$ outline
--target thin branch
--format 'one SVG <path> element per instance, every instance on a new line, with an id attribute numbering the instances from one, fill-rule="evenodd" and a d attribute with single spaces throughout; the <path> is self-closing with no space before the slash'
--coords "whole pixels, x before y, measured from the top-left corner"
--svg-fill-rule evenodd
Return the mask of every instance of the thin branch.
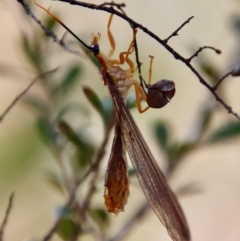
<path id="1" fill-rule="evenodd" d="M 198 56 L 199 53 L 205 49 L 210 49 L 216 52 L 216 54 L 221 54 L 221 50 L 215 48 L 211 46 L 203 46 L 205 47 L 200 47 L 192 56 L 187 59 L 185 59 L 186 61 L 190 63 L 193 58 Z"/>
<path id="2" fill-rule="evenodd" d="M 76 55 L 77 56 L 83 58 L 87 58 L 85 57 L 87 56 L 82 53 L 76 50 L 71 49 L 68 47 L 67 46 L 64 41 L 64 39 L 68 33 L 66 30 L 62 37 L 60 41 L 59 40 L 59 45 L 64 49 L 72 54 Z"/>
<path id="3" fill-rule="evenodd" d="M 23 7 L 27 14 L 42 28 L 46 35 L 52 38 L 55 42 L 59 42 L 59 41 L 55 33 L 54 33 L 43 25 L 40 20 L 37 19 L 37 18 L 32 12 L 29 8 L 27 4 L 23 1 L 25 0 L 17 0 Z"/>
<path id="4" fill-rule="evenodd" d="M 145 86 L 146 88 L 146 83 L 143 77 L 142 78 L 141 67 L 142 63 L 140 61 L 139 57 L 139 53 L 138 49 L 137 40 L 135 39 L 134 41 L 135 55 L 137 65 L 138 73 L 140 81 L 140 85 L 141 85 L 143 90 L 145 93 L 146 95 Z"/>
<path id="5" fill-rule="evenodd" d="M 236 118 L 240 120 L 240 116 L 235 112 L 234 112 L 230 106 L 225 103 L 221 97 L 219 97 L 214 88 L 209 85 L 205 80 L 198 72 L 190 63 L 191 59 L 196 56 L 196 54 L 190 58 L 187 59 L 182 56 L 166 43 L 156 35 L 152 32 L 142 25 L 136 22 L 121 12 L 118 11 L 112 7 L 106 7 L 106 5 L 100 6 L 102 5 L 96 5 L 94 4 L 77 1 L 71 0 L 57 0 L 59 1 L 68 3 L 72 5 L 76 5 L 96 10 L 105 11 L 109 13 L 112 13 L 118 16 L 128 22 L 134 28 L 138 28 L 140 29 L 154 39 L 163 46 L 168 51 L 172 54 L 175 59 L 179 60 L 185 64 L 196 76 L 199 80 L 199 82 L 205 86 L 214 96 L 216 100 L 217 101 L 231 114 L 235 116 Z M 29 13 L 29 9 L 24 2 L 24 0 L 18 0 L 22 5 L 26 11 L 37 23 L 41 25 L 41 23 L 39 23 L 39 20 L 35 20 L 36 18 Z M 219 52 L 220 51 L 213 48 L 211 49 L 215 50 L 218 54 Z M 197 54 L 200 52 L 198 50 Z"/>
<path id="6" fill-rule="evenodd" d="M 89 175 L 89 174 L 93 172 L 97 169 L 98 169 L 100 163 L 102 159 L 105 154 L 105 152 L 106 146 L 109 140 L 109 135 L 114 125 L 114 120 L 113 118 L 109 125 L 107 129 L 106 128 L 105 136 L 102 143 L 96 156 L 96 160 L 89 170 L 81 177 L 77 180 L 76 181 L 76 185 L 79 186 Z"/>
<path id="7" fill-rule="evenodd" d="M 3 241 L 3 236 L 5 228 L 7 224 L 11 209 L 12 209 L 13 205 L 14 194 L 13 192 L 10 196 L 7 209 L 6 210 L 4 218 L 0 228 L 0 241 Z"/>
<path id="8" fill-rule="evenodd" d="M 223 81 L 225 79 L 229 76 L 232 75 L 233 71 L 233 70 L 229 72 L 223 76 L 213 88 L 215 91 L 216 91 L 219 86 Z"/>
<path id="9" fill-rule="evenodd" d="M 137 224 L 146 214 L 149 209 L 149 205 L 145 200 L 138 209 L 123 226 L 123 227 L 120 228 L 116 235 L 115 235 L 111 238 L 105 241 L 118 241 L 123 240 L 124 237 L 132 230 L 133 226 Z"/>
<path id="10" fill-rule="evenodd" d="M 47 36 L 53 39 L 53 41 L 58 43 L 62 48 L 71 53 L 81 57 L 85 57 L 85 55 L 77 51 L 70 49 L 62 40 L 58 39 L 57 35 L 42 24 L 42 23 L 32 12 L 28 6 L 24 1 L 25 0 L 17 0 L 23 7 L 27 14 L 40 26 Z"/>
<path id="11" fill-rule="evenodd" d="M 112 118 L 111 122 L 109 124 L 107 129 L 106 130 L 104 138 L 102 143 L 97 154 L 95 163 L 94 164 L 89 171 L 89 175 L 90 173 L 94 173 L 94 174 L 90 183 L 90 187 L 86 195 L 85 195 L 86 197 L 84 201 L 82 206 L 84 211 L 85 210 L 89 207 L 90 201 L 96 189 L 95 186 L 96 181 L 98 177 L 99 171 L 99 166 L 104 155 L 105 155 L 105 151 L 107 144 L 109 141 L 110 133 L 113 127 L 115 122 L 115 118 Z M 79 184 L 81 182 L 78 182 L 78 186 Z M 83 180 L 81 177 L 81 181 Z"/>
<path id="12" fill-rule="evenodd" d="M 56 232 L 57 228 L 62 216 L 60 214 L 59 216 L 56 220 L 53 225 L 43 238 L 43 239 L 41 240 L 46 241 L 50 240 L 54 233 Z M 70 194 L 68 199 L 62 210 L 62 212 L 63 214 L 65 210 L 72 205 L 75 200 L 76 196 L 76 189 L 75 189 L 73 190 L 72 190 L 71 194 Z"/>
<path id="13" fill-rule="evenodd" d="M 63 210 L 65 210 L 71 206 L 73 206 L 72 205 L 76 199 L 76 192 L 80 184 L 88 177 L 90 173 L 95 172 L 99 169 L 99 166 L 102 159 L 105 153 L 106 147 L 109 140 L 110 134 L 110 132 L 114 124 L 114 121 L 111 121 L 106 131 L 105 136 L 97 154 L 95 163 L 91 166 L 91 167 L 80 179 L 76 181 L 75 186 L 71 192 L 67 201 L 63 208 Z M 60 220 L 61 219 L 61 215 L 60 215 L 49 230 L 45 235 L 42 240 L 43 241 L 47 241 L 51 239 L 53 235 L 56 231 Z M 87 194 L 88 198 L 85 199 L 84 204 L 82 207 L 77 207 L 80 211 L 84 210 L 83 207 L 88 205 L 87 203 L 91 197 L 93 193 L 93 189 L 91 187 L 88 196 Z"/>
<path id="14" fill-rule="evenodd" d="M 120 4 L 112 2 L 106 2 L 104 3 L 103 3 L 97 6 L 101 7 L 100 8 L 104 6 L 107 6 L 116 7 L 120 10 L 124 7 L 126 7 L 125 3 L 120 3 Z"/>
<path id="15" fill-rule="evenodd" d="M 174 58 L 184 63 L 196 76 L 199 80 L 199 82 L 205 86 L 214 96 L 216 100 L 217 101 L 231 114 L 237 118 L 239 120 L 240 120 L 240 116 L 235 112 L 234 112 L 230 106 L 226 104 L 224 100 L 216 93 L 214 88 L 210 86 L 207 82 L 191 64 L 188 59 L 185 58 L 176 51 L 163 40 L 159 38 L 159 37 L 142 25 L 133 20 L 124 14 L 118 11 L 111 7 L 107 7 L 105 6 L 99 7 L 99 5 L 92 4 L 79 1 L 69 0 L 59 0 L 57 1 L 63 2 L 70 3 L 68 4 L 89 8 L 95 10 L 105 11 L 109 13 L 112 13 L 118 16 L 128 22 L 132 27 L 141 29 L 141 30 L 154 39 L 166 49 L 166 50 L 172 54 Z M 219 53 L 220 50 L 215 49 L 211 47 L 211 49 L 212 49 L 218 53 Z M 198 53 L 200 52 L 199 50 Z M 191 60 L 192 56 L 190 59 Z"/>
<path id="16" fill-rule="evenodd" d="M 177 29 L 167 38 L 163 40 L 166 44 L 172 37 L 177 36 L 178 36 L 178 32 L 188 23 L 195 17 L 193 16 L 192 16 L 189 18 Z"/>
<path id="17" fill-rule="evenodd" d="M 31 82 L 27 87 L 27 88 L 23 89 L 25 90 L 21 92 L 13 101 L 6 109 L 2 114 L 0 117 L 0 124 L 9 112 L 15 105 L 28 91 L 38 80 L 43 78 L 45 76 L 56 71 L 57 69 L 57 68 L 53 70 L 51 70 L 42 74 L 38 76 L 34 79 Z"/>

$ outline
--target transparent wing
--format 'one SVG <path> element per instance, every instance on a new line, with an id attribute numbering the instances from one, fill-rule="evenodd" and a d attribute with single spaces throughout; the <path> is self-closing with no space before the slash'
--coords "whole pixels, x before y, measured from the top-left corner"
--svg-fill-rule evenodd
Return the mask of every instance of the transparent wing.
<path id="1" fill-rule="evenodd" d="M 108 86 L 113 102 L 116 113 L 116 118 L 123 131 L 125 139 L 127 150 L 136 173 L 137 177 L 148 202 L 151 207 L 164 226 L 166 227 L 171 238 L 175 241 L 191 241 L 190 233 L 186 219 L 182 210 L 177 200 L 175 195 L 171 190 L 163 174 L 151 153 L 141 134 L 130 113 L 126 107 L 122 98 L 116 86 L 107 73 L 106 76 L 108 80 Z"/>

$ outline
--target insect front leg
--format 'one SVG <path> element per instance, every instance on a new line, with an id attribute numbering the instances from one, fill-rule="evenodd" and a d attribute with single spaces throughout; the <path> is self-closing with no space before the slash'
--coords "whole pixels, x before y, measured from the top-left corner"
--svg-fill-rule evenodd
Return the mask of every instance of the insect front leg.
<path id="1" fill-rule="evenodd" d="M 111 47 L 111 49 L 108 55 L 109 58 L 111 58 L 114 53 L 116 44 L 115 45 L 115 41 L 112 33 L 110 29 L 111 24 L 112 22 L 113 14 L 110 14 L 110 16 L 108 22 L 107 29 L 108 37 Z"/>
<path id="2" fill-rule="evenodd" d="M 129 46 L 128 50 L 120 53 L 119 55 L 119 59 L 117 60 L 111 60 L 110 62 L 114 65 L 121 65 L 125 63 L 126 61 L 128 65 L 129 65 L 131 73 L 132 71 L 133 73 L 136 69 L 133 63 L 129 58 L 128 56 L 134 51 L 134 43 L 136 36 L 137 30 L 133 30 L 133 38 Z M 108 27 L 108 38 L 112 49 L 110 51 L 108 55 L 109 58 L 111 58 L 115 50 L 115 41 L 112 33 L 110 29 L 111 23 L 112 22 L 113 14 L 111 14 L 109 18 L 108 24 L 107 29 Z"/>
<path id="3" fill-rule="evenodd" d="M 127 51 L 123 52 L 122 51 L 119 55 L 119 60 L 111 60 L 111 63 L 114 65 L 121 65 L 125 63 L 126 62 L 129 66 L 130 71 L 133 73 L 136 69 L 135 65 L 133 63 L 130 59 L 129 56 L 134 50 L 134 41 L 133 39 Z M 134 30 L 135 32 L 136 34 L 136 30 Z"/>

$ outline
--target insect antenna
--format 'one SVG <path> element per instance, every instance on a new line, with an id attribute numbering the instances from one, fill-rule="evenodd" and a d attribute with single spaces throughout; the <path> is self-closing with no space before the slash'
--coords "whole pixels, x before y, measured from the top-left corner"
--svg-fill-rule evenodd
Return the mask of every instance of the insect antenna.
<path id="1" fill-rule="evenodd" d="M 79 38 L 72 30 L 68 27 L 56 16 L 50 12 L 51 6 L 47 9 L 42 6 L 39 4 L 38 4 L 36 0 L 34 0 L 35 4 L 42 9 L 56 21 L 64 28 L 73 36 L 84 46 L 91 51 L 91 47 L 90 47 Z"/>

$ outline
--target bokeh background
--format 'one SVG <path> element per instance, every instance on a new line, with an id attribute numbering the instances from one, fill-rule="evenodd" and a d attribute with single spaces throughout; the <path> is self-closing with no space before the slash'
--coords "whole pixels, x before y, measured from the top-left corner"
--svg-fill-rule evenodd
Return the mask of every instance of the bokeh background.
<path id="1" fill-rule="evenodd" d="M 10 194 L 15 193 L 14 204 L 4 236 L 4 240 L 40 240 L 52 225 L 57 208 L 65 203 L 65 197 L 53 187 L 48 180 L 49 175 L 61 173 L 59 164 L 39 133 L 37 122 L 40 115 L 21 100 L 4 119 L 0 126 L 0 219 L 4 216 Z M 240 241 L 240 140 L 237 135 L 213 144 L 205 144 L 186 155 L 170 178 L 170 184 L 175 191 L 190 183 L 194 183 L 197 191 L 186 195 L 179 195 L 179 199 L 187 217 L 194 241 Z M 240 17 L 240 2 L 236 0 L 207 0 L 197 1 L 185 0 L 179 1 L 169 0 L 150 1 L 133 0 L 126 2 L 126 12 L 131 18 L 145 26 L 161 38 L 166 38 L 187 19 L 191 16 L 196 17 L 180 31 L 178 36 L 171 39 L 169 44 L 183 56 L 190 57 L 200 46 L 209 45 L 222 50 L 222 55 L 217 55 L 209 49 L 205 51 L 192 63 L 211 84 L 211 74 L 204 70 L 203 65 L 208 65 L 221 76 L 233 68 L 239 59 L 239 37 L 237 17 Z M 177 60 L 154 40 L 139 30 L 137 36 L 141 60 L 143 64 L 143 75 L 147 79 L 149 62 L 148 55 L 154 54 L 153 79 L 157 80 L 165 78 L 175 80 L 177 92 L 171 103 L 161 110 L 151 110 L 141 115 L 133 107 L 132 114 L 152 151 L 164 171 L 166 167 L 165 158 L 155 138 L 153 125 L 160 120 L 168 124 L 173 140 L 180 143 L 195 138 L 201 111 L 206 107 L 213 106 L 213 115 L 205 135 L 207 136 L 225 124 L 237 121 L 233 116 L 228 114 L 226 110 L 212 99 L 210 92 L 204 87 L 187 67 Z M 38 74 L 24 54 L 21 42 L 23 34 L 31 39 L 42 31 L 31 18 L 27 16 L 18 2 L 14 0 L 1 0 L 0 5 L 1 24 L 0 29 L 0 114 L 4 111 L 11 102 Z M 86 99 L 81 86 L 90 86 L 102 99 L 109 95 L 107 90 L 100 80 L 98 71 L 87 58 L 82 58 L 69 54 L 50 39 L 48 45 L 45 49 L 48 59 L 46 69 L 59 68 L 55 80 L 65 75 L 71 66 L 81 65 L 81 79 L 75 85 L 67 101 L 79 103 L 82 108 L 79 112 L 71 113 L 66 119 L 75 130 L 85 128 L 85 133 L 97 147 L 102 140 L 103 130 L 101 119 Z M 106 53 L 110 49 L 106 30 L 109 13 L 92 10 L 58 2 L 38 1 L 46 7 L 52 5 L 52 10 L 75 32 L 81 36 L 86 43 L 91 41 L 91 33 L 101 32 L 101 49 Z M 144 217 L 123 240 L 170 240 L 165 230 L 151 211 Z M 134 209 L 137 202 L 144 198 L 137 180 L 132 178 L 131 193 L 126 210 L 116 218 L 111 215 L 111 228 L 109 228 L 109 235 L 119 230 Z M 119 17 L 114 17 L 111 28 L 117 44 L 115 56 L 121 51 L 126 50 L 132 37 L 131 27 Z M 220 93 L 224 99 L 236 112 L 240 113 L 240 78 L 227 78 L 224 83 Z M 93 202 L 103 206 L 103 183 L 104 171 L 110 150 L 111 142 L 102 165 L 102 173 L 99 179 L 99 190 Z M 34 96 L 47 103 L 49 99 L 39 81 L 28 93 L 28 97 Z M 46 14 L 29 1 L 32 10 L 40 20 L 46 18 Z M 61 37 L 65 31 L 59 26 L 55 32 Z M 76 43 L 72 47 L 82 51 Z M 83 240 L 92 240 L 89 236 L 84 236 Z M 56 235 L 52 240 L 61 240 Z M 103 3 L 100 1 L 87 1 L 94 3 Z M 55 101 L 61 103 L 61 96 Z M 68 35 L 68 41 L 73 40 Z"/>

